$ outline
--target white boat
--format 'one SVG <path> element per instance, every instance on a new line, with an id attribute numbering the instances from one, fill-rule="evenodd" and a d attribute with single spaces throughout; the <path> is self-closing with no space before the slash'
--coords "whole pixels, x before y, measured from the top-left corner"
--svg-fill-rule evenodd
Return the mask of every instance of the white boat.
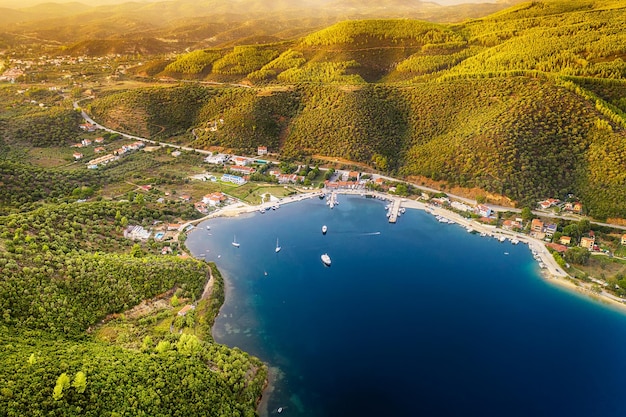
<path id="1" fill-rule="evenodd" d="M 281 250 L 281 246 L 280 248 L 278 241 L 278 239 L 277 237 L 275 252 L 277 253 Z"/>
<path id="2" fill-rule="evenodd" d="M 262 214 L 264 214 L 266 212 L 265 208 L 262 208 L 258 211 Z"/>
<path id="3" fill-rule="evenodd" d="M 321 259 L 323 263 L 327 266 L 330 266 L 331 264 L 331 260 L 328 254 L 326 253 L 325 253 L 321 255 Z"/>
<path id="4" fill-rule="evenodd" d="M 240 245 L 236 240 L 236 236 L 235 236 L 232 243 L 231 243 L 233 246 L 238 248 Z"/>
<path id="5" fill-rule="evenodd" d="M 512 244 L 517 245 L 520 241 L 518 239 L 514 238 L 511 241 Z"/>
<path id="6" fill-rule="evenodd" d="M 210 230 L 210 226 L 208 224 L 206 227 L 207 230 Z"/>
<path id="7" fill-rule="evenodd" d="M 327 233 L 327 229 L 328 230 L 326 225 L 323 225 L 321 231 L 322 229 L 322 233 L 325 234 Z"/>
<path id="8" fill-rule="evenodd" d="M 500 236 L 499 239 L 500 242 L 504 242 L 506 239 L 506 237 L 504 236 Z"/>

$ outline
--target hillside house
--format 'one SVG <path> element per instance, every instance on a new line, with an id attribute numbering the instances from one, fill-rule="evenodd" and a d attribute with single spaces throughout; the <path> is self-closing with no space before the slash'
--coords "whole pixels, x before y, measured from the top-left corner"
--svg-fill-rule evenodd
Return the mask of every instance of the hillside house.
<path id="1" fill-rule="evenodd" d="M 96 126 L 89 123 L 84 123 L 78 126 L 84 131 L 90 132 L 94 132 L 96 130 Z"/>
<path id="2" fill-rule="evenodd" d="M 179 198 L 184 201 L 187 202 L 191 201 L 192 197 L 190 195 L 186 194 L 182 194 Z"/>
<path id="3" fill-rule="evenodd" d="M 211 155 L 207 156 L 204 160 L 208 163 L 213 164 L 223 164 L 229 160 L 229 155 L 221 153 L 217 153 L 219 154 Z"/>
<path id="4" fill-rule="evenodd" d="M 268 154 L 268 150 L 266 146 L 259 146 L 257 150 L 257 153 L 259 156 L 266 155 Z"/>
<path id="5" fill-rule="evenodd" d="M 106 149 L 103 147 L 96 147 L 94 150 L 95 153 L 100 153 L 105 151 Z"/>
<path id="6" fill-rule="evenodd" d="M 626 234 L 624 234 L 623 236 L 622 234 L 621 241 L 621 245 L 622 245 L 626 246 Z"/>
<path id="7" fill-rule="evenodd" d="M 103 143 L 104 142 L 104 138 L 103 137 L 99 137 L 95 139 L 95 142 L 99 144 Z"/>
<path id="8" fill-rule="evenodd" d="M 195 309 L 196 308 L 192 305 L 186 305 L 176 314 L 179 316 L 184 316 L 191 311 Z"/>
<path id="9" fill-rule="evenodd" d="M 73 155 L 74 159 L 77 160 L 81 159 L 83 158 L 83 154 L 78 152 L 74 152 Z"/>
<path id="10" fill-rule="evenodd" d="M 560 202 L 560 200 L 551 198 L 546 200 L 545 200 L 538 203 L 538 205 L 540 208 L 545 210 L 551 207 L 558 205 Z"/>
<path id="11" fill-rule="evenodd" d="M 590 251 L 592 251 L 595 243 L 595 237 L 582 237 L 580 241 L 580 246 L 589 250 Z"/>
<path id="12" fill-rule="evenodd" d="M 566 202 L 564 206 L 564 210 L 567 211 L 579 214 L 582 213 L 582 207 L 583 209 L 582 203 L 578 202 Z"/>
<path id="13" fill-rule="evenodd" d="M 569 236 L 561 236 L 560 240 L 559 238 L 559 243 L 563 245 L 570 245 L 571 243 L 571 237 Z"/>

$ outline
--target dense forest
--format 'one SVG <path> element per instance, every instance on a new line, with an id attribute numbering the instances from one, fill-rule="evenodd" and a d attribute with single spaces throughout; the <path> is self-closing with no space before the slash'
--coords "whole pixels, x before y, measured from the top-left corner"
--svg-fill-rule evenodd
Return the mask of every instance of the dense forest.
<path id="1" fill-rule="evenodd" d="M 2 316 L 0 339 L 2 346 L 0 378 L 0 410 L 6 415 L 175 415 L 180 414 L 227 416 L 252 416 L 265 379 L 265 369 L 259 361 L 236 349 L 227 348 L 189 334 L 167 333 L 160 339 L 145 339 L 140 350 L 95 342 L 86 337 L 88 332 L 110 314 L 121 313 L 142 301 L 175 288 L 180 299 L 198 300 L 210 274 L 210 266 L 200 260 L 156 255 L 162 244 L 154 242 L 142 247 L 123 237 L 122 232 L 127 224 L 149 225 L 156 221 L 181 216 L 174 205 L 168 209 L 140 201 L 133 203 L 102 202 L 46 205 L 34 210 L 0 217 L 0 243 L 3 253 L 0 263 L 0 309 Z"/>

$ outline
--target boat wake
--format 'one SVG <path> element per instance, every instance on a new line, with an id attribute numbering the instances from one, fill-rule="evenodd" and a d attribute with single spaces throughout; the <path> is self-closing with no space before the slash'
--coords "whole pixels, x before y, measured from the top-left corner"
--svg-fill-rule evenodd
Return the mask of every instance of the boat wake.
<path id="1" fill-rule="evenodd" d="M 375 232 L 373 232 L 365 233 L 361 234 L 364 236 L 376 235 L 380 235 L 382 233 L 379 231 Z"/>

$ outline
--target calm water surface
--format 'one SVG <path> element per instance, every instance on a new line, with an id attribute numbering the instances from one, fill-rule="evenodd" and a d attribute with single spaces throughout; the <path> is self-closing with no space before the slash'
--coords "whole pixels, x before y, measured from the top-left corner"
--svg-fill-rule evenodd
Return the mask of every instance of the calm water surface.
<path id="1" fill-rule="evenodd" d="M 528 248 L 468 234 L 463 227 L 438 223 L 431 214 L 409 209 L 395 225 L 387 223 L 383 202 L 361 197 L 339 196 L 340 204 L 331 210 L 319 198 L 282 206 L 277 211 L 206 222 L 188 236 L 187 245 L 194 254 L 215 261 L 228 281 L 226 300 L 213 330 L 217 341 L 252 353 L 268 363 L 277 379 L 267 407 L 270 416 L 282 406 L 284 416 L 604 416 L 626 416 L 626 315 L 543 281 Z M 324 267 L 319 256 L 326 251 L 332 259 L 332 267 Z M 329 228 L 325 237 L 320 230 L 325 223 Z M 230 245 L 236 235 L 240 248 Z M 276 239 L 283 249 L 275 253 Z"/>

